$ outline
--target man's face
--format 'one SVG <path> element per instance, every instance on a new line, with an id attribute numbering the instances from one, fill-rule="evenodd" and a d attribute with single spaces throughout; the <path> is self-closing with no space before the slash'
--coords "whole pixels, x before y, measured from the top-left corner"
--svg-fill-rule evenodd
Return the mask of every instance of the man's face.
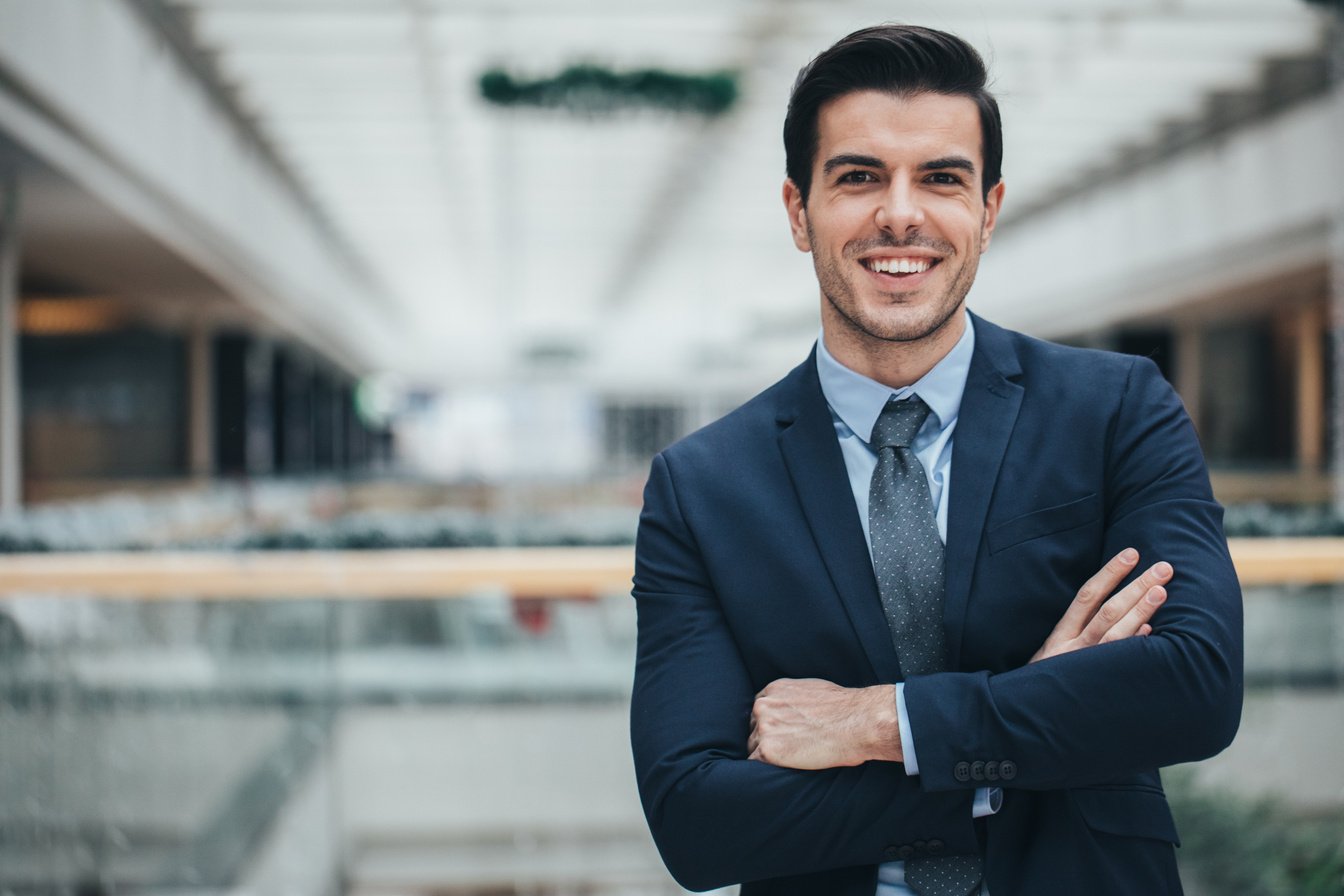
<path id="1" fill-rule="evenodd" d="M 871 341 L 910 343 L 938 336 L 962 307 L 995 224 L 1003 192 L 1002 182 L 982 198 L 981 130 L 977 106 L 970 98 L 931 93 L 901 97 L 875 91 L 860 91 L 838 97 L 821 108 L 818 120 L 819 140 L 810 195 L 805 206 L 793 181 L 785 181 L 784 196 L 796 246 L 812 254 L 823 298 L 821 319 L 828 335 Z"/>

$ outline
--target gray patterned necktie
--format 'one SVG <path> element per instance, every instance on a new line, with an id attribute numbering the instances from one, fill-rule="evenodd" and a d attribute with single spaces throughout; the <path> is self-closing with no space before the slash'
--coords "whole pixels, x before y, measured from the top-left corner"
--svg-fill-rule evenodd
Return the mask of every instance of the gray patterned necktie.
<path id="1" fill-rule="evenodd" d="M 910 446 L 930 411 L 926 404 L 916 396 L 904 401 L 888 400 L 874 427 L 871 442 L 879 457 L 870 484 L 869 509 L 870 537 L 879 592 L 903 678 L 947 670 L 948 663 L 942 618 L 944 598 L 944 546 L 940 537 L 925 471 Z M 905 883 L 922 896 L 964 896 L 977 892 L 982 875 L 982 859 L 975 855 L 908 859 L 905 864 Z"/>

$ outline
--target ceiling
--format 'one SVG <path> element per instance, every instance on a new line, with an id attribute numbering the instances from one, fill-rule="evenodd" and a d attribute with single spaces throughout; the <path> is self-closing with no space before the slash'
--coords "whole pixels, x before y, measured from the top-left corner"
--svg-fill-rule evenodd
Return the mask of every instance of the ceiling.
<path id="1" fill-rule="evenodd" d="M 1253 88 L 1268 60 L 1310 53 L 1322 43 L 1323 15 L 1300 0 L 939 0 L 935 2 L 776 0 L 173 0 L 245 114 L 411 315 L 397 367 L 421 381 L 452 382 L 571 378 L 607 387 L 764 382 L 798 357 L 816 332 L 816 293 L 808 259 L 792 248 L 779 197 L 784 168 L 780 132 L 789 87 L 800 65 L 855 27 L 893 19 L 949 29 L 973 42 L 989 62 L 1005 120 L 1006 229 L 1016 210 L 1049 202 L 1091 171 L 1160 136 L 1165 125 L 1200 116 L 1210 94 Z M 657 67 L 693 73 L 732 69 L 740 73 L 741 99 L 729 115 L 710 119 L 644 112 L 599 119 L 489 105 L 479 96 L 478 77 L 492 67 L 543 77 L 580 61 L 627 69 Z"/>

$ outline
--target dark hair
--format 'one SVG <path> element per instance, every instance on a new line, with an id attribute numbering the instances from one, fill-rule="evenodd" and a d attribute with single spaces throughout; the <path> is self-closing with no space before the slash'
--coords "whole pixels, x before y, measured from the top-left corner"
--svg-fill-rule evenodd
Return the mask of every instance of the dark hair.
<path id="1" fill-rule="evenodd" d="M 855 91 L 874 90 L 905 96 L 926 92 L 967 97 L 975 102 L 980 115 L 983 160 L 982 187 L 985 195 L 1001 179 L 1002 127 L 997 101 L 986 89 L 987 73 L 983 60 L 973 47 L 953 34 L 917 26 L 886 24 L 857 30 L 821 53 L 799 72 L 791 94 L 783 132 L 786 157 L 786 171 L 806 203 L 811 185 L 812 170 L 819 143 L 818 120 L 821 107 L 829 101 Z"/>

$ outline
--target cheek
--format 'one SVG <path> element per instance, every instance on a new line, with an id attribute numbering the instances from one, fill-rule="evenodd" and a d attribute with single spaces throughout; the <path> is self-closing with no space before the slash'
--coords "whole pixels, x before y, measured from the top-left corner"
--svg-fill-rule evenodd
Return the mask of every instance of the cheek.
<path id="1" fill-rule="evenodd" d="M 935 224 L 946 238 L 953 241 L 981 242 L 988 233 L 986 217 L 981 209 L 960 201 L 950 201 L 929 211 L 928 218 L 931 224 Z"/>
<path id="2" fill-rule="evenodd" d="M 814 229 L 823 242 L 831 242 L 842 243 L 847 240 L 870 235 L 873 229 L 874 210 L 870 204 L 853 197 L 846 197 L 842 200 L 815 204 L 809 219 Z"/>

